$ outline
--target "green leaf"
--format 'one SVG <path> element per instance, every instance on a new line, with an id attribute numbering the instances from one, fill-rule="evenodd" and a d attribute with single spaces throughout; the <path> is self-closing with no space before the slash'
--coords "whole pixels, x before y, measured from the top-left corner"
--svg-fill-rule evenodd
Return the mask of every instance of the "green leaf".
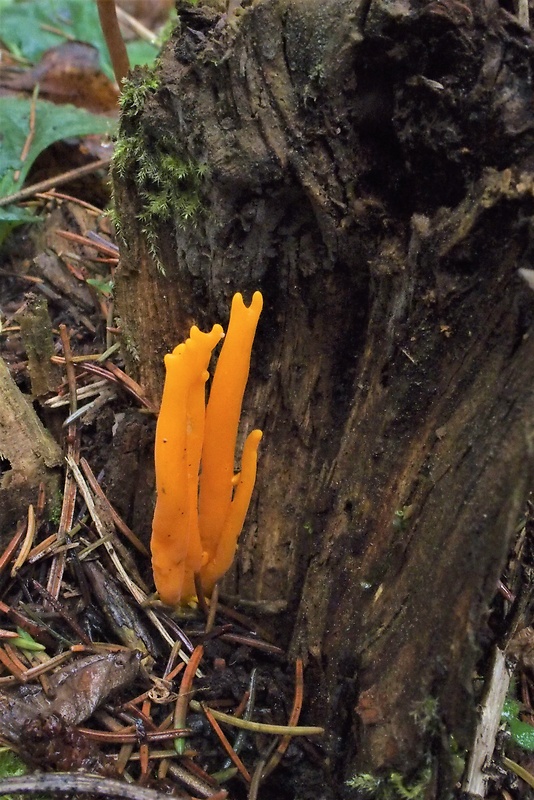
<path id="1" fill-rule="evenodd" d="M 106 296 L 111 296 L 113 289 L 113 281 L 109 280 L 90 278 L 86 279 L 86 283 L 93 287 L 99 292 Z"/>
<path id="2" fill-rule="evenodd" d="M 517 719 L 513 719 L 508 722 L 508 727 L 511 737 L 515 744 L 516 744 L 523 749 L 531 752 L 534 751 L 534 726 Z"/>
<path id="3" fill-rule="evenodd" d="M 509 699 L 506 699 L 502 710 L 501 717 L 502 720 L 508 722 L 513 719 L 517 718 L 520 711 L 520 704 L 515 700 L 507 698 Z"/>
<path id="4" fill-rule="evenodd" d="M 131 68 L 141 65 L 152 65 L 158 55 L 159 51 L 158 47 L 145 40 L 138 39 L 127 43 L 126 46 Z"/>
<path id="5" fill-rule="evenodd" d="M 94 46 L 99 52 L 101 69 L 109 78 L 114 79 L 111 61 L 101 29 L 96 3 L 92 0 L 21 0 L 14 4 L 9 4 L 4 8 L 0 5 L 2 15 L 1 38 L 6 47 L 17 56 L 36 64 L 46 50 L 59 45 L 70 39 L 86 42 Z M 158 48 L 144 41 L 135 41 L 128 44 L 127 48 L 132 65 L 152 63 L 158 54 Z"/>
<path id="6" fill-rule="evenodd" d="M 96 3 L 89 0 L 21 0 L 17 3 L 2 10 L 1 38 L 8 49 L 36 64 L 46 50 L 59 45 L 71 38 L 91 44 L 99 51 L 102 70 L 112 79 L 113 73 L 109 56 L 100 25 Z"/>
<path id="7" fill-rule="evenodd" d="M 38 155 L 55 142 L 65 138 L 97 134 L 111 134 L 115 124 L 106 117 L 88 112 L 70 105 L 56 105 L 43 100 L 37 101 L 35 105 L 35 124 L 33 138 L 26 159 L 21 163 L 20 155 L 30 130 L 31 99 L 5 97 L 0 99 L 0 117 L 2 124 L 0 135 L 0 197 L 8 196 L 21 188 L 30 169 Z M 15 225 L 28 221 L 29 212 L 12 206 L 0 208 L 0 244 Z"/>
<path id="8" fill-rule="evenodd" d="M 534 751 L 534 726 L 528 723 L 522 721 L 518 718 L 521 708 L 520 703 L 515 700 L 510 699 L 506 699 L 501 715 L 501 720 L 505 721 L 513 742 L 523 749 L 529 751 Z"/>

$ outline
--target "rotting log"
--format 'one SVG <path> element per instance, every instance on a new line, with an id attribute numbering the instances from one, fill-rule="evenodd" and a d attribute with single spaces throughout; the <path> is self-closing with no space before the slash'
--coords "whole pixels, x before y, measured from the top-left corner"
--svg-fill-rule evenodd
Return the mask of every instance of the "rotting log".
<path id="1" fill-rule="evenodd" d="M 192 322 L 207 330 L 215 321 L 226 322 L 231 294 L 262 289 L 266 301 L 255 348 L 243 423 L 264 429 L 257 488 L 235 565 L 223 588 L 240 599 L 283 607 L 283 626 L 293 651 L 307 658 L 309 716 L 328 726 L 333 787 L 359 771 L 399 770 L 406 776 L 426 764 L 429 751 L 443 754 L 432 766 L 427 797 L 448 791 L 456 778 L 448 772 L 446 750 L 469 747 L 475 715 L 471 681 L 482 639 L 487 639 L 486 617 L 531 480 L 534 397 L 533 295 L 518 277 L 517 268 L 531 266 L 533 197 L 531 88 L 533 45 L 530 31 L 494 0 L 442 1 L 256 0 L 226 17 L 206 5 L 180 4 L 180 23 L 153 75 L 134 73 L 126 90 L 115 171 L 115 196 L 123 244 L 116 284 L 117 307 L 132 365 L 154 399 L 161 394 L 164 353 L 185 337 Z"/>
<path id="2" fill-rule="evenodd" d="M 37 503 L 40 483 L 44 487 L 48 513 L 57 512 L 60 506 L 60 467 L 62 463 L 61 449 L 42 425 L 28 397 L 22 394 L 10 374 L 4 360 L 0 358 L 0 529 L 5 535 L 9 534 L 16 522 L 27 514 L 28 506 Z"/>

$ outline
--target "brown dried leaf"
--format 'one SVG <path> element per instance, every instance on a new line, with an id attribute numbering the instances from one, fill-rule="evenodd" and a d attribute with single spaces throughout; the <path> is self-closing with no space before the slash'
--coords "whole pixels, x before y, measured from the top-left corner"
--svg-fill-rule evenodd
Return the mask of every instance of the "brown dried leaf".
<path id="1" fill-rule="evenodd" d="M 92 655 L 78 660 L 59 670 L 48 678 L 52 690 L 47 697 L 40 684 L 19 686 L 14 691 L 6 690 L 0 692 L 0 734 L 14 742 L 20 741 L 25 726 L 39 718 L 47 718 L 53 715 L 70 725 L 78 724 L 87 719 L 111 693 L 130 684 L 136 676 L 140 666 L 141 654 L 136 651 L 122 651 L 118 653 L 100 654 Z"/>
<path id="2" fill-rule="evenodd" d="M 91 44 L 75 41 L 69 41 L 45 52 L 38 64 L 26 72 L 9 76 L 3 74 L 1 84 L 13 91 L 31 91 L 38 82 L 40 96 L 56 103 L 69 103 L 96 113 L 100 113 L 113 111 L 118 113 L 118 92 L 113 82 L 103 74 L 100 68 L 98 51 Z"/>

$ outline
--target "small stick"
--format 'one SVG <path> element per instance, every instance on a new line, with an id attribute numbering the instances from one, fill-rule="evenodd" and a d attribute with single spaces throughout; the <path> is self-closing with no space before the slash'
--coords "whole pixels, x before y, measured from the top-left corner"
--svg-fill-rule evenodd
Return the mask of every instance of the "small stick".
<path id="1" fill-rule="evenodd" d="M 209 614 L 209 610 L 205 595 L 203 589 L 199 572 L 194 572 L 194 581 L 195 589 L 197 597 L 198 605 L 203 614 L 208 618 Z"/>
<path id="2" fill-rule="evenodd" d="M 217 609 L 219 592 L 218 585 L 216 582 L 210 599 L 209 612 L 206 624 L 205 631 L 207 635 L 213 628 L 215 620 Z"/>
<path id="3" fill-rule="evenodd" d="M 252 637 L 245 636 L 238 634 L 225 633 L 221 635 L 221 639 L 225 641 L 243 645 L 269 653 L 282 656 L 284 655 L 284 651 L 279 647 L 260 640 L 253 639 Z"/>
<path id="4" fill-rule="evenodd" d="M 19 657 L 19 655 L 15 649 L 10 645 L 6 643 L 4 646 L 5 651 L 13 664 L 21 671 L 21 678 L 25 683 L 27 680 L 27 675 L 26 675 L 28 668 L 27 664 L 24 664 Z"/>
<path id="5" fill-rule="evenodd" d="M 165 793 L 97 775 L 63 772 L 65 773 L 38 773 L 0 780 L 0 793 L 5 794 L 31 794 L 56 793 L 72 797 L 76 793 L 88 794 L 106 798 L 117 798 L 117 800 L 168 800 L 169 795 Z"/>
<path id="6" fill-rule="evenodd" d="M 168 771 L 174 777 L 182 781 L 189 789 L 194 791 L 196 796 L 211 799 L 214 795 L 214 788 L 209 775 L 203 778 L 187 769 L 182 765 L 183 764 L 169 763 Z M 188 763 L 189 759 L 185 759 L 183 763 Z M 190 766 L 193 766 L 193 762 L 190 762 Z"/>
<path id="7" fill-rule="evenodd" d="M 90 740 L 104 743 L 137 744 L 139 740 L 139 735 L 137 732 L 109 731 L 103 731 L 79 727 L 77 731 L 82 734 Z M 143 738 L 147 741 L 164 741 L 181 737 L 187 737 L 191 735 L 191 730 L 184 728 L 174 728 L 163 731 L 149 731 L 145 732 Z"/>
<path id="8" fill-rule="evenodd" d="M 168 676 L 172 671 L 175 665 L 179 651 L 181 648 L 181 642 L 177 640 L 174 643 L 171 649 L 165 669 L 163 675 L 163 680 L 169 680 Z"/>
<path id="9" fill-rule="evenodd" d="M 247 800 L 257 800 L 260 785 L 264 772 L 264 768 L 268 760 L 272 754 L 276 745 L 274 740 L 267 750 L 257 763 L 254 772 L 250 786 Z"/>
<path id="10" fill-rule="evenodd" d="M 156 35 L 134 17 L 118 6 L 116 9 L 118 19 L 129 26 L 133 32 L 137 34 L 139 38 L 143 39 L 154 45 L 157 44 L 158 38 Z"/>
<path id="11" fill-rule="evenodd" d="M 97 171 L 102 168 L 108 168 L 111 162 L 111 157 L 98 160 L 74 169 L 68 171 L 57 176 L 39 182 L 24 188 L 12 194 L 0 198 L 0 207 L 2 207 L 28 199 L 39 193 L 50 190 Z"/>
<path id="12" fill-rule="evenodd" d="M 58 544 L 64 544 L 66 540 L 66 532 L 71 529 L 74 516 L 76 493 L 76 485 L 71 471 L 67 471 L 65 478 L 62 509 L 57 534 Z M 77 408 L 76 379 L 72 358 L 69 335 L 65 324 L 60 324 L 60 336 L 63 347 L 70 399 L 69 405 L 71 413 L 75 412 Z M 65 551 L 55 554 L 49 573 L 47 583 L 47 590 L 54 598 L 58 599 L 66 561 L 66 554 Z M 77 424 L 73 423 L 68 427 L 68 440 L 67 453 L 73 462 L 77 463 L 79 459 L 79 440 Z"/>
<path id="13" fill-rule="evenodd" d="M 20 156 L 20 160 L 23 165 L 27 157 L 34 138 L 35 130 L 35 117 L 36 105 L 39 89 L 38 83 L 33 90 L 30 109 L 29 126 L 29 131 Z M 20 170 L 16 170 L 13 176 L 14 180 L 18 182 L 20 175 Z"/>
<path id="14" fill-rule="evenodd" d="M 58 229 L 56 233 L 67 240 L 75 242 L 100 251 L 114 257 L 115 261 L 118 257 L 118 250 L 110 242 L 109 244 L 100 239 L 96 241 L 88 237 L 68 231 Z"/>
<path id="15" fill-rule="evenodd" d="M 124 41 L 122 37 L 117 17 L 115 2 L 112 0 L 97 0 L 97 4 L 101 27 L 103 32 L 117 84 L 120 88 L 123 80 L 127 75 L 130 68 L 129 60 Z"/>
<path id="16" fill-rule="evenodd" d="M 84 208 L 94 216 L 100 216 L 104 213 L 103 210 L 98 208 L 92 204 L 68 194 L 57 192 L 52 189 L 47 192 L 40 193 L 36 193 L 36 198 L 48 200 L 64 200 Z"/>
<path id="17" fill-rule="evenodd" d="M 8 639 L 19 638 L 19 634 L 17 632 L 4 629 L 0 629 L 0 639 L 5 640 L 3 639 Z"/>

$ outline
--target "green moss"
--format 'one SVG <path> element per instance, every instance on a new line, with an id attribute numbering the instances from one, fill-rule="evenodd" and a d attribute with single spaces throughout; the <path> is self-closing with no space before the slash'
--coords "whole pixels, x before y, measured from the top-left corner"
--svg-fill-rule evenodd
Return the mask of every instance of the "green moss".
<path id="1" fill-rule="evenodd" d="M 413 705 L 413 709 L 410 713 L 410 715 L 422 733 L 435 733 L 440 730 L 441 722 L 439 714 L 439 701 L 431 695 Z"/>
<path id="2" fill-rule="evenodd" d="M 373 800 L 418 800 L 423 798 L 431 777 L 431 769 L 425 767 L 409 782 L 406 777 L 397 772 L 392 772 L 387 775 L 376 775 L 369 773 L 360 773 L 345 782 L 347 786 L 356 790 L 361 794 Z"/>
<path id="3" fill-rule="evenodd" d="M 121 331 L 121 340 L 129 356 L 134 362 L 139 363 L 140 359 L 139 351 L 134 338 L 130 334 L 126 326 L 119 316 L 115 320 L 116 325 Z"/>
<path id="4" fill-rule="evenodd" d="M 115 147 L 113 162 L 115 174 L 121 178 L 133 179 L 142 206 L 138 216 L 151 254 L 160 270 L 164 273 L 158 240 L 158 232 L 161 224 L 172 221 L 179 226 L 194 224 L 201 207 L 201 185 L 207 174 L 207 165 L 190 158 L 180 146 L 179 138 L 174 134 L 156 137 L 144 125 L 140 114 L 150 93 L 158 90 L 159 81 L 152 71 L 136 72 L 131 80 L 126 82 L 121 101 L 122 115 L 120 132 Z M 112 217 L 123 240 L 125 235 L 116 212 Z"/>
<path id="5" fill-rule="evenodd" d="M 8 748 L 4 747 L 0 749 L 0 779 L 18 777 L 27 774 L 28 768 L 18 755 Z M 1 794 L 0 800 L 15 800 L 21 795 L 9 795 Z M 34 796 L 35 800 L 52 800 L 49 795 L 39 794 Z"/>
<path id="6" fill-rule="evenodd" d="M 406 505 L 401 508 L 395 511 L 394 518 L 392 522 L 393 527 L 396 531 L 400 532 L 406 530 L 409 525 L 409 521 L 413 514 L 414 510 L 414 505 Z"/>
<path id="7" fill-rule="evenodd" d="M 135 71 L 133 78 L 123 80 L 121 95 L 119 99 L 119 104 L 123 117 L 131 119 L 138 115 L 143 109 L 148 95 L 158 89 L 161 84 L 153 68 L 141 67 Z"/>
<path id="8" fill-rule="evenodd" d="M 61 493 L 57 492 L 49 501 L 47 507 L 47 515 L 49 522 L 53 525 L 57 527 L 59 524 L 61 518 L 62 504 L 63 499 Z"/>

